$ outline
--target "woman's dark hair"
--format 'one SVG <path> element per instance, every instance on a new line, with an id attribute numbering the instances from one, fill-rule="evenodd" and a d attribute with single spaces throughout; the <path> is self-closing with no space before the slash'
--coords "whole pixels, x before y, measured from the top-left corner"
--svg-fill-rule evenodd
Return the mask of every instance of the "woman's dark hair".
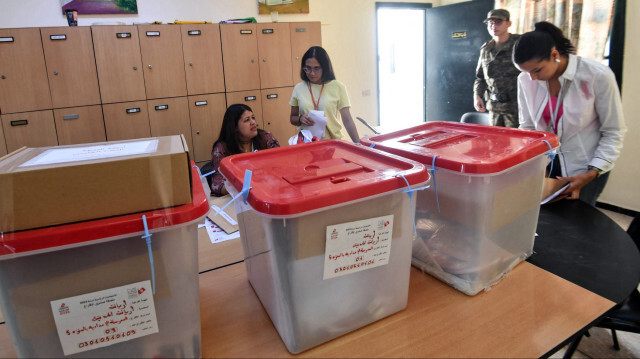
<path id="1" fill-rule="evenodd" d="M 244 104 L 234 104 L 228 107 L 224 115 L 220 133 L 217 141 L 215 141 L 213 147 L 219 142 L 223 143 L 230 155 L 231 154 L 237 154 L 243 152 L 239 142 L 237 127 L 238 129 L 238 123 L 245 111 L 253 112 L 251 108 Z M 266 132 L 260 129 L 258 131 L 258 135 L 252 139 L 252 144 L 255 149 L 266 149 L 267 145 L 264 133 Z"/>
<path id="2" fill-rule="evenodd" d="M 304 67 L 306 66 L 306 60 L 311 58 L 315 58 L 319 63 L 323 70 L 322 75 L 322 82 L 325 83 L 336 79 L 329 56 L 326 51 L 322 47 L 318 46 L 313 46 L 306 51 L 302 58 L 301 65 L 300 75 L 302 80 L 309 83 L 309 79 L 304 71 Z"/>
<path id="3" fill-rule="evenodd" d="M 548 22 L 539 22 L 535 24 L 535 30 L 524 34 L 518 39 L 514 45 L 512 56 L 512 61 L 518 65 L 534 59 L 543 60 L 550 58 L 553 46 L 562 55 L 575 54 L 575 48 L 571 41 L 565 37 L 560 29 L 554 25 Z"/>

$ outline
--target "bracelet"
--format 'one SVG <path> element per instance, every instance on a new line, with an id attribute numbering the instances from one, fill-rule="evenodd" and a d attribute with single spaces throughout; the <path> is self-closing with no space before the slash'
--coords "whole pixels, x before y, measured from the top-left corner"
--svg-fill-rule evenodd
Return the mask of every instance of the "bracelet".
<path id="1" fill-rule="evenodd" d="M 298 126 L 302 125 L 301 120 L 301 116 L 303 115 L 299 115 L 298 118 Z"/>

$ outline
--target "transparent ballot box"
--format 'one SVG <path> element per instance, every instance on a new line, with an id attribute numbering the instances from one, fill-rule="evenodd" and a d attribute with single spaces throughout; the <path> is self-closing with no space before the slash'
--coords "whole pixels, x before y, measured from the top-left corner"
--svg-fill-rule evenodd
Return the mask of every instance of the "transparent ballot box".
<path id="1" fill-rule="evenodd" d="M 425 187 L 430 177 L 422 164 L 361 146 L 337 140 L 326 140 L 228 157 L 221 162 L 220 171 L 227 180 L 226 187 L 234 197 L 249 281 L 287 348 L 291 353 L 298 353 L 406 308 L 411 262 L 411 243 L 414 232 L 413 219 L 415 204 L 405 190 Z"/>
<path id="2" fill-rule="evenodd" d="M 0 306 L 16 351 L 19 357 L 138 357 L 201 357 L 201 349 L 197 238 L 197 225 L 205 216 L 209 207 L 197 170 L 191 169 L 192 202 L 178 206 L 94 220 L 2 234 L 0 245 Z"/>
<path id="3" fill-rule="evenodd" d="M 532 252 L 548 156 L 545 155 L 559 146 L 557 137 L 552 133 L 452 122 L 431 122 L 395 132 L 362 139 L 362 144 L 426 164 L 432 172 L 432 184 L 429 189 L 418 193 L 416 213 L 416 225 L 419 237 L 413 244 L 413 265 L 469 295 L 474 295 L 496 283 L 516 265 L 528 257 Z"/>

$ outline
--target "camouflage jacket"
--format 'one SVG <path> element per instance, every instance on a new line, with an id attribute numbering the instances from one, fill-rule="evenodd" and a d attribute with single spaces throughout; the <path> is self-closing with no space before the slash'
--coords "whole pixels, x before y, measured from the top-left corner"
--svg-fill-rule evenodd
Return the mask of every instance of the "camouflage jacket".
<path id="1" fill-rule="evenodd" d="M 512 51 L 514 43 L 522 36 L 518 34 L 510 34 L 509 38 L 498 52 L 496 48 L 496 44 L 493 39 L 487 42 L 481 47 L 479 60 L 476 70 L 476 77 L 474 85 L 474 94 L 479 96 L 485 99 L 485 92 L 488 92 L 486 98 L 489 99 L 491 94 L 495 94 L 502 97 L 508 96 L 509 101 L 505 102 L 491 101 L 487 101 L 487 109 L 502 112 L 510 112 L 514 111 L 517 115 L 517 78 L 520 72 L 512 62 Z"/>

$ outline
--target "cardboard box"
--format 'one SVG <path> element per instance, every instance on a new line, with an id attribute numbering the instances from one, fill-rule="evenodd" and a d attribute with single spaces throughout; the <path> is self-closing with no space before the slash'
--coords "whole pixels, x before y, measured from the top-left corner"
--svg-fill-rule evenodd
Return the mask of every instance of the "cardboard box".
<path id="1" fill-rule="evenodd" d="M 191 202 L 190 173 L 188 150 L 184 136 L 167 136 L 141 139 L 75 145 L 35 148 L 23 148 L 0 158 L 0 232 L 8 232 L 89 220 L 181 205 Z"/>

